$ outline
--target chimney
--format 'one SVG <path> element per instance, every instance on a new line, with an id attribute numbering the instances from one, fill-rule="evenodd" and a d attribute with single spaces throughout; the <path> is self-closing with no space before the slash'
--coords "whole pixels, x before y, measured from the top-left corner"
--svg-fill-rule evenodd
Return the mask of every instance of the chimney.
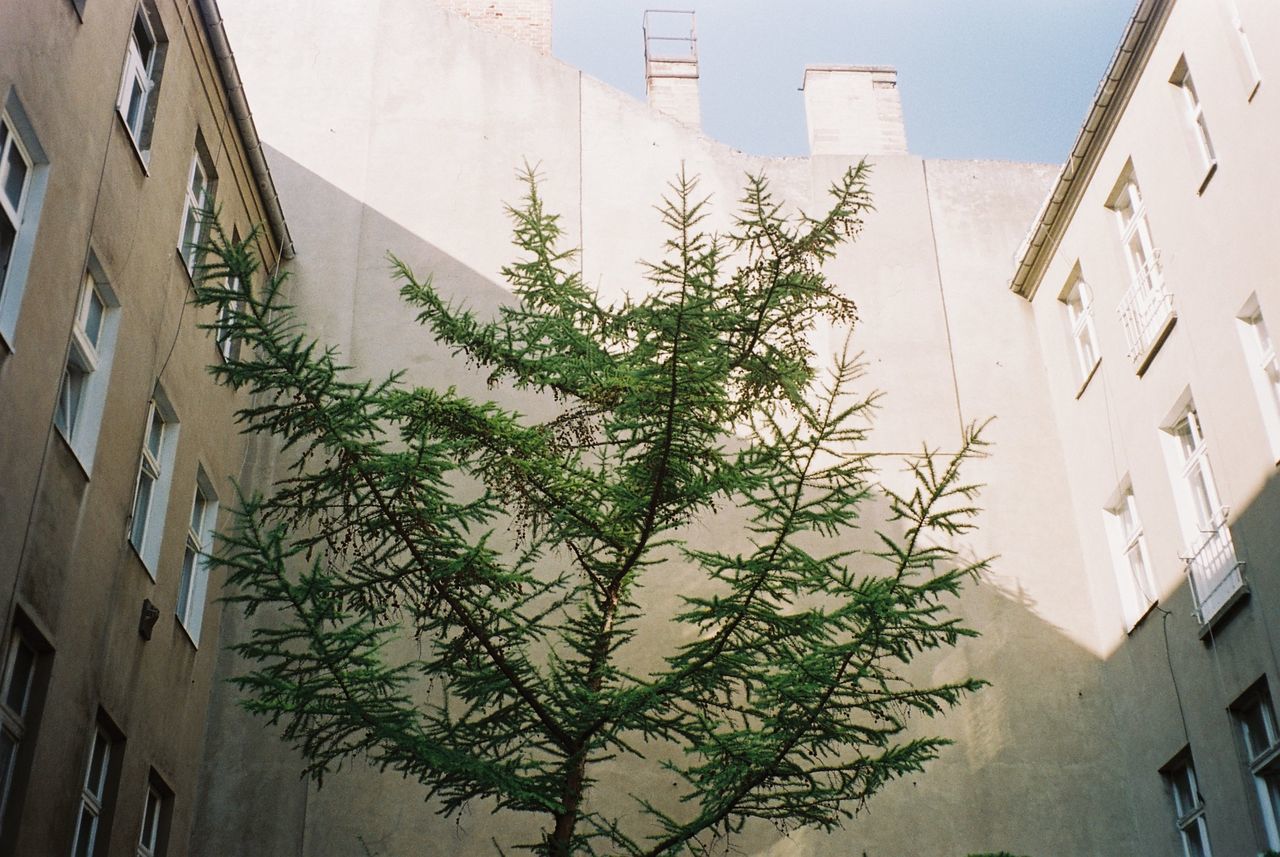
<path id="1" fill-rule="evenodd" d="M 643 25 L 647 100 L 651 107 L 695 128 L 700 128 L 700 108 L 698 90 L 698 67 L 696 34 L 693 11 L 650 10 L 645 12 Z"/>
<path id="2" fill-rule="evenodd" d="M 531 45 L 543 55 L 551 54 L 552 12 L 552 0 L 435 0 L 439 5 L 488 29 L 494 30 Z"/>
<path id="3" fill-rule="evenodd" d="M 906 137 L 895 68 L 875 66 L 822 65 L 805 67 L 803 87 L 810 151 L 810 155 L 907 155 Z"/>

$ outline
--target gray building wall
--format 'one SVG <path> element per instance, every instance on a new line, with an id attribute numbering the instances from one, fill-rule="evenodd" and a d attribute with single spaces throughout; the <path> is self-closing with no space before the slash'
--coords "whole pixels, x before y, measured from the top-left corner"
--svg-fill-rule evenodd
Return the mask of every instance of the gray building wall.
<path id="1" fill-rule="evenodd" d="M 172 791 L 168 855 L 184 855 L 192 817 L 218 629 L 217 583 L 210 587 L 201 640 L 192 642 L 176 620 L 175 605 L 197 470 L 203 468 L 223 506 L 234 499 L 232 484 L 246 462 L 246 446 L 233 427 L 232 410 L 242 400 L 211 382 L 204 367 L 218 358 L 215 344 L 195 323 L 213 321 L 209 311 L 186 306 L 192 290 L 178 247 L 188 174 L 198 130 L 208 145 L 225 223 L 242 231 L 267 220 L 199 14 L 192 4 L 162 0 L 152 7 L 168 42 L 148 158 L 142 159 L 115 110 L 126 46 L 136 7 L 134 0 L 35 0 L 0 5 L 0 96 L 12 111 L 19 102 L 43 153 L 44 202 L 23 230 L 35 239 L 12 337 L 0 343 L 0 605 L 7 658 L 11 629 L 17 621 L 46 647 L 0 834 L 0 854 L 38 855 L 70 854 L 95 719 L 102 713 L 119 732 L 96 855 L 136 853 L 146 785 L 153 770 Z M 52 421 L 89 251 L 120 302 L 117 337 L 92 468 L 84 464 Z M 155 582 L 126 539 L 149 400 L 159 380 L 181 424 Z M 144 598 L 161 610 L 150 642 L 138 636 Z M 258 244 L 265 260 L 278 255 L 273 237 L 266 233 Z"/>

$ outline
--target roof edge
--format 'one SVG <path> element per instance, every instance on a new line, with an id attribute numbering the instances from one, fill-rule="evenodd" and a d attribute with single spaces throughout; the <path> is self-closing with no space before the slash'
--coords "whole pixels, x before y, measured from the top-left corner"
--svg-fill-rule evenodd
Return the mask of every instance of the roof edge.
<path id="1" fill-rule="evenodd" d="M 1152 47 L 1176 0 L 1139 0 L 1095 94 L 1089 111 L 1055 183 L 1038 212 L 1029 231 L 1015 254 L 1016 266 L 1009 286 L 1011 291 L 1029 300 L 1033 298 L 1048 257 L 1065 227 L 1065 221 L 1074 210 L 1123 110 L 1127 105 L 1138 77 L 1144 69 Z"/>
<path id="2" fill-rule="evenodd" d="M 295 257 L 295 248 L 283 211 L 280 200 L 245 93 L 243 83 L 226 33 L 222 16 L 216 0 L 196 0 L 226 94 L 231 103 L 232 114 L 245 147 L 253 177 L 266 211 L 268 223 L 284 258 L 291 259 Z"/>

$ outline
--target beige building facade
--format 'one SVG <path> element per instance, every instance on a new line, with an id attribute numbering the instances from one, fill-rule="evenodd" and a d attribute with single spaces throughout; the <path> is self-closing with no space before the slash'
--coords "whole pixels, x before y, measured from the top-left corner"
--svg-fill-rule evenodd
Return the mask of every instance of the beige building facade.
<path id="1" fill-rule="evenodd" d="M 0 8 L 0 475 L 0 582 L 6 603 L 0 744 L 4 775 L 0 854 L 483 855 L 530 832 L 483 807 L 443 820 L 420 786 L 354 763 L 313 786 L 273 730 L 241 711 L 227 678 L 244 668 L 227 649 L 252 627 L 237 611 L 220 612 L 197 555 L 234 496 L 231 479 L 251 484 L 274 473 L 269 442 L 245 443 L 230 420 L 238 400 L 204 373 L 224 345 L 195 324 L 214 322 L 189 305 L 189 210 L 211 200 L 240 234 L 260 223 L 266 264 L 288 257 L 296 303 L 311 332 L 372 378 L 406 367 L 410 381 L 492 396 L 485 382 L 432 342 L 401 303 L 385 257 L 389 249 L 451 296 L 484 312 L 511 299 L 498 271 L 513 257 L 502 203 L 519 198 L 521 164 L 537 165 L 546 201 L 582 252 L 583 279 L 611 299 L 646 287 L 636 260 L 655 256 L 665 236 L 653 204 L 681 167 L 698 177 L 724 227 L 746 173 L 764 172 L 788 207 L 816 211 L 831 180 L 866 156 L 877 210 L 827 271 L 860 305 L 854 345 L 868 359 L 866 387 L 887 392 L 868 447 L 890 481 L 923 444 L 953 450 L 966 423 L 991 416 L 995 455 L 977 464 L 985 511 L 965 551 L 1001 558 L 958 607 L 983 636 L 912 665 L 924 683 L 977 675 L 993 684 L 924 730 L 956 742 L 921 778 L 891 783 L 836 834 L 754 828 L 719 846 L 725 853 L 945 857 L 1000 850 L 1029 855 L 1256 855 L 1280 847 L 1280 678 L 1274 629 L 1280 608 L 1280 371 L 1270 330 L 1279 332 L 1280 169 L 1266 144 L 1280 127 L 1280 13 L 1266 0 L 1141 0 L 1065 166 L 925 159 L 911 154 L 892 68 L 813 64 L 801 76 L 811 154 L 802 158 L 754 158 L 700 133 L 696 41 L 645 52 L 649 104 L 639 103 L 550 56 L 551 0 L 368 0 L 357 13 L 339 0 L 115 0 L 45 0 Z M 623 762 L 600 773 L 612 793 L 662 788 L 658 772 Z M 651 585 L 651 616 L 671 614 L 679 581 Z M 499 389 L 525 413 L 551 413 L 552 404 Z M 718 521 L 718 538 L 732 547 L 733 522 Z"/>
<path id="2" fill-rule="evenodd" d="M 251 458 L 231 419 L 238 397 L 214 384 L 205 370 L 225 346 L 196 325 L 215 320 L 189 304 L 200 208 L 216 204 L 230 229 L 266 224 L 258 248 L 271 265 L 289 242 L 213 3 L 122 0 L 40 0 L 0 5 L 0 426 L 0 654 L 0 853 L 11 855 L 185 854 L 194 813 L 206 713 L 219 635 L 217 592 L 199 559 Z"/>

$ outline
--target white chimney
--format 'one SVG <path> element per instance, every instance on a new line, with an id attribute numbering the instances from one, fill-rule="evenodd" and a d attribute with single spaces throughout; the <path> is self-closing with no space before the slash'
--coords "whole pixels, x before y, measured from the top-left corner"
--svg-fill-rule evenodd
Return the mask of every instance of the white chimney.
<path id="1" fill-rule="evenodd" d="M 897 87 L 896 68 L 879 66 L 822 65 L 805 67 L 803 86 L 810 151 L 812 155 L 869 155 L 907 154 L 907 148 L 901 103 Z"/>
<path id="2" fill-rule="evenodd" d="M 690 11 L 650 10 L 645 12 L 643 26 L 645 50 L 645 67 L 647 100 L 651 107 L 695 128 L 700 127 L 700 108 L 698 88 L 698 67 L 696 33 L 694 25 L 694 13 Z"/>

